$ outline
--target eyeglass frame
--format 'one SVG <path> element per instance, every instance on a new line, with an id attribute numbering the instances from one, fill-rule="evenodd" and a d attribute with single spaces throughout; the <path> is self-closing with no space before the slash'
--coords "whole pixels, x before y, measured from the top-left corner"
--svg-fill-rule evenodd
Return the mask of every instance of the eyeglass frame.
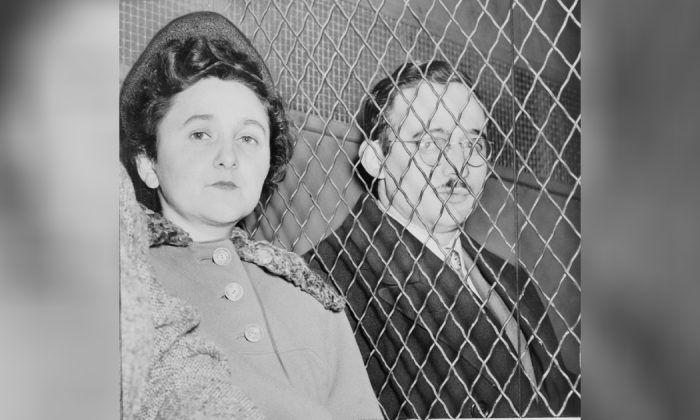
<path id="1" fill-rule="evenodd" d="M 427 162 L 423 155 L 425 151 L 420 148 L 419 144 L 423 142 L 431 142 L 435 144 L 435 139 L 431 133 L 430 138 L 426 139 L 422 138 L 418 140 L 403 140 L 395 138 L 388 141 L 393 144 L 397 142 L 404 143 L 416 144 L 416 153 L 423 163 L 431 167 L 437 167 L 441 160 L 442 155 L 446 157 L 452 147 L 465 144 L 474 144 L 475 142 L 469 139 L 461 140 L 456 143 L 452 143 L 447 139 L 445 146 L 441 148 L 438 146 L 437 156 L 434 163 Z M 483 160 L 483 163 L 476 165 L 470 164 L 476 146 L 468 147 L 469 152 L 466 158 L 466 164 L 471 167 L 476 168 L 480 167 L 489 162 L 493 154 L 493 142 L 484 136 L 479 136 L 477 141 L 483 139 L 487 152 L 486 157 L 477 151 L 477 155 Z M 463 155 L 467 151 L 467 147 L 463 146 L 461 147 Z"/>

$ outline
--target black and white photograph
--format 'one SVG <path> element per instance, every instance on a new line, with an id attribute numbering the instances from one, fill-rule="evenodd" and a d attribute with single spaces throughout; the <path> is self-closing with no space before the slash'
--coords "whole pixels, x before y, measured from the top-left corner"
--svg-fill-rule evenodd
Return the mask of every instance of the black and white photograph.
<path id="1" fill-rule="evenodd" d="M 581 155 L 581 18 L 579 1 L 462 2 L 458 1 L 231 1 L 123 1 L 119 3 L 120 113 L 120 160 L 123 167 L 120 193 L 122 414 L 126 418 L 389 418 L 521 418 L 580 417 L 581 391 Z"/>
<path id="2" fill-rule="evenodd" d="M 258 0 L 29 0 L 0 6 L 0 418 L 17 419 L 627 419 L 644 420 L 697 418 L 699 366 L 697 252 L 700 247 L 698 136 L 700 2 L 689 0 Z"/>

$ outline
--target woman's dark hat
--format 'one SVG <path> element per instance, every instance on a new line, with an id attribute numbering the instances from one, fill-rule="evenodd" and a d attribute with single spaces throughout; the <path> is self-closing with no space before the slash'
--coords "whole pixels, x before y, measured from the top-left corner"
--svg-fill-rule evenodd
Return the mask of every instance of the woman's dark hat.
<path id="1" fill-rule="evenodd" d="M 155 35 L 146 47 L 127 75 L 122 85 L 120 95 L 120 121 L 123 130 L 128 131 L 129 121 L 128 122 L 129 108 L 134 104 L 143 81 L 147 79 L 156 63 L 158 52 L 162 50 L 168 42 L 175 39 L 183 41 L 191 37 L 203 36 L 213 39 L 220 39 L 228 41 L 232 44 L 235 50 L 246 54 L 257 64 L 262 75 L 263 81 L 270 92 L 275 92 L 274 84 L 270 73 L 262 58 L 246 36 L 231 22 L 221 15 L 213 12 L 195 12 L 177 18 L 170 22 Z"/>

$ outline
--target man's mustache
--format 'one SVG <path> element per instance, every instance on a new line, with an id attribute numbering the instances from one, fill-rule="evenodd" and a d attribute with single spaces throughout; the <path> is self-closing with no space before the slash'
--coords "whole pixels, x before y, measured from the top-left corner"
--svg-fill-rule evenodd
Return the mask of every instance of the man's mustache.
<path id="1" fill-rule="evenodd" d="M 456 188 L 463 188 L 470 189 L 466 182 L 462 179 L 458 177 L 454 177 L 449 179 L 446 183 L 441 186 L 443 188 L 447 188 L 451 189 Z"/>

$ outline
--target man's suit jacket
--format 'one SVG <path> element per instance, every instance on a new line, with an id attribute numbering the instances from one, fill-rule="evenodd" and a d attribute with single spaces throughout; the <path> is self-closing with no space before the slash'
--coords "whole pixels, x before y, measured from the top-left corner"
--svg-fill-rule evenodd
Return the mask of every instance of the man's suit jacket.
<path id="1" fill-rule="evenodd" d="M 536 285 L 522 268 L 517 268 L 477 244 L 473 239 L 463 236 L 460 241 L 488 283 L 495 286 L 495 290 L 518 319 L 530 351 L 538 385 L 539 397 L 534 392 L 516 361 L 516 351 L 508 340 L 500 339 L 495 330 L 501 327 L 492 315 L 470 292 L 456 273 L 396 221 L 383 214 L 371 196 L 365 195 L 340 227 L 304 256 L 313 268 L 323 272 L 348 300 L 347 312 L 368 370 L 372 385 L 388 418 L 421 417 L 494 417 L 580 415 L 579 381 L 566 371 L 558 351 L 558 341 L 536 290 Z"/>

